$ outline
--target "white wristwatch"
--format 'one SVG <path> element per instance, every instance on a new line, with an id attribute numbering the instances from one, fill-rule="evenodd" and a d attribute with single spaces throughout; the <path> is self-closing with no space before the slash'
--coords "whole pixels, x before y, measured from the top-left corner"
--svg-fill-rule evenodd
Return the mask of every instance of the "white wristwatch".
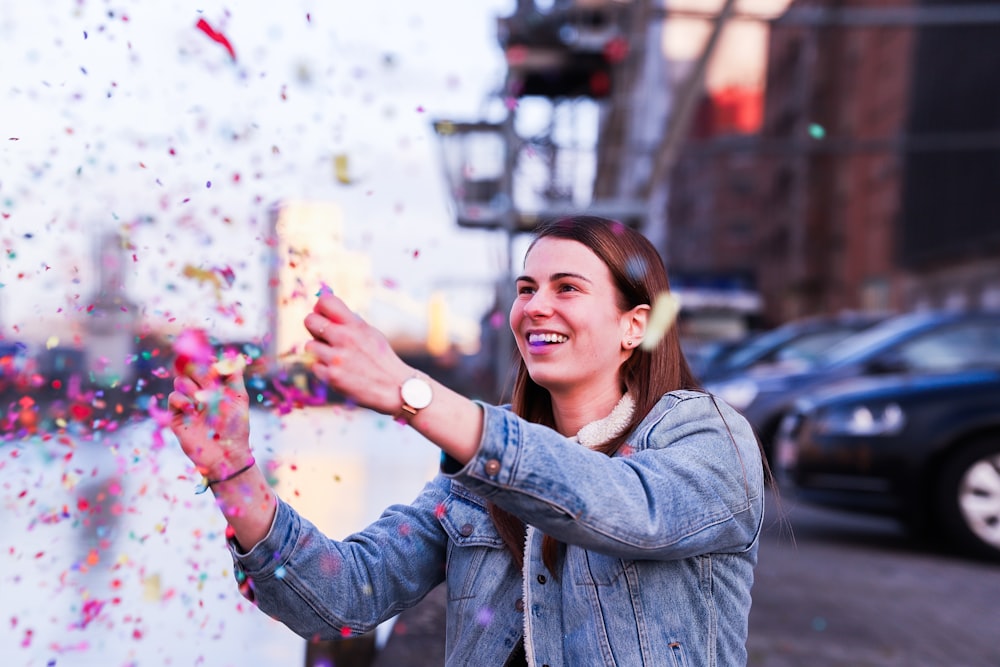
<path id="1" fill-rule="evenodd" d="M 431 403 L 433 396 L 432 388 L 429 383 L 420 377 L 411 377 L 402 383 L 400 387 L 400 393 L 403 403 L 402 410 L 411 416 L 415 416 L 419 410 L 426 408 Z"/>

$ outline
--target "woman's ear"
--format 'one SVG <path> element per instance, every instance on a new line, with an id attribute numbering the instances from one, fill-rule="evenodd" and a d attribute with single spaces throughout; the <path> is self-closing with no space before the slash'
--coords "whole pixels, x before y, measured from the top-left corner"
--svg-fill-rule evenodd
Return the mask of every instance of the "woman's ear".
<path id="1" fill-rule="evenodd" d="M 624 332 L 622 344 L 627 349 L 637 348 L 641 343 L 645 336 L 649 319 L 650 310 L 650 306 L 646 304 L 642 304 L 634 307 L 623 314 Z"/>

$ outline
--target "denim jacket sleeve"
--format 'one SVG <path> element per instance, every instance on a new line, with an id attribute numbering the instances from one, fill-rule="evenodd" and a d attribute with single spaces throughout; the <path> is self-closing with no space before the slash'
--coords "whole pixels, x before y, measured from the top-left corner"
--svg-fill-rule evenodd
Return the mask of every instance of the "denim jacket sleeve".
<path id="1" fill-rule="evenodd" d="M 623 450 L 613 457 L 589 450 L 549 428 L 524 421 L 503 408 L 484 405 L 485 422 L 482 440 L 476 456 L 453 476 L 464 485 L 560 541 L 616 557 L 632 559 L 678 559 L 706 553 L 735 553 L 750 549 L 758 537 L 763 515 L 763 467 L 756 439 L 747 421 L 723 402 L 701 392 L 678 391 L 665 395 L 627 440 Z"/>
<path id="2" fill-rule="evenodd" d="M 330 539 L 279 498 L 275 519 L 267 536 L 247 553 L 240 553 L 239 545 L 230 539 L 229 545 L 234 561 L 241 592 L 264 612 L 280 620 L 302 637 L 323 639 L 338 638 L 364 633 L 423 598 L 431 589 L 443 580 L 447 537 L 435 513 L 446 497 L 451 481 L 440 476 L 427 484 L 412 505 L 391 505 L 373 524 L 341 541 Z"/>

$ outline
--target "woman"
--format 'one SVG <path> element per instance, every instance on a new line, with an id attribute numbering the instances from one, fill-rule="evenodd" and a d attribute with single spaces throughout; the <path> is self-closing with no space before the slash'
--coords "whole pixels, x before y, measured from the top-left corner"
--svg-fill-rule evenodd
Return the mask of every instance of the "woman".
<path id="1" fill-rule="evenodd" d="M 274 495 L 253 461 L 248 443 L 247 398 L 239 372 L 219 381 L 212 370 L 177 377 L 169 402 L 175 416 L 173 427 L 187 456 L 205 473 L 231 526 L 230 544 L 243 593 L 303 637 L 324 639 L 363 633 L 415 603 L 444 580 L 448 591 L 446 652 L 448 665 L 744 665 L 751 588 L 763 513 L 763 465 L 756 439 L 746 421 L 729 407 L 697 389 L 674 331 L 649 331 L 651 304 L 669 285 L 657 252 L 642 235 L 603 218 L 578 217 L 542 225 L 527 253 L 509 318 L 521 357 L 511 407 L 476 403 L 413 371 L 392 352 L 385 338 L 330 295 L 322 296 L 305 320 L 317 377 L 362 406 L 404 419 L 443 451 L 441 471 L 411 505 L 391 507 L 370 527 L 340 542 L 329 539 Z M 659 335 L 658 343 L 639 347 L 644 338 Z"/>

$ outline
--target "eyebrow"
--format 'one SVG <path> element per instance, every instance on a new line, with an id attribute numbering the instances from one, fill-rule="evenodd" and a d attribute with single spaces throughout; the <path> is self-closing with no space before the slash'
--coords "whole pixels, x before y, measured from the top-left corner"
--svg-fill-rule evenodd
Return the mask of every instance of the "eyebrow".
<path id="1" fill-rule="evenodd" d="M 586 277 L 580 274 L 569 272 L 558 272 L 550 275 L 549 280 L 551 282 L 566 278 L 573 278 L 585 281 L 586 282 L 592 284 L 592 281 Z M 516 277 L 515 282 L 536 282 L 534 278 L 526 275 Z"/>

